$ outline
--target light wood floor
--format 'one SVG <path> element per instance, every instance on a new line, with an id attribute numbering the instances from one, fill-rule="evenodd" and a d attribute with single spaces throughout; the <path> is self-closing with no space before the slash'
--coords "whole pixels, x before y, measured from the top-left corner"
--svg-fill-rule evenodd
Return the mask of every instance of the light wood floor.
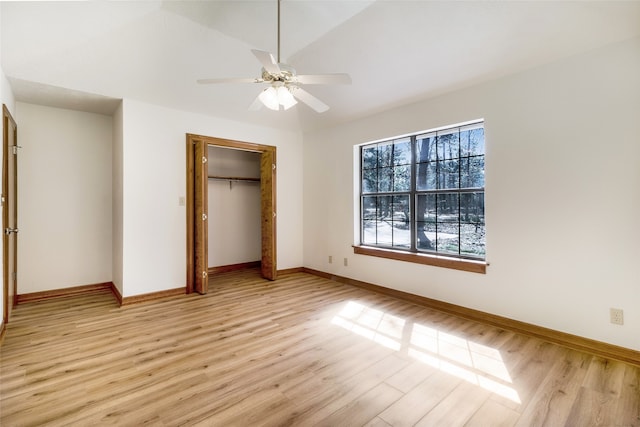
<path id="1" fill-rule="evenodd" d="M 599 358 L 504 330 L 464 320 L 398 300 L 303 273 L 288 275 L 274 282 L 263 281 L 254 270 L 237 273 L 226 273 L 212 279 L 208 296 L 191 295 L 120 308 L 109 293 L 23 304 L 15 308 L 1 351 L 0 425 L 5 426 L 67 425 L 90 426 L 96 425 L 309 426 L 564 426 L 640 426 L 640 368 Z"/>

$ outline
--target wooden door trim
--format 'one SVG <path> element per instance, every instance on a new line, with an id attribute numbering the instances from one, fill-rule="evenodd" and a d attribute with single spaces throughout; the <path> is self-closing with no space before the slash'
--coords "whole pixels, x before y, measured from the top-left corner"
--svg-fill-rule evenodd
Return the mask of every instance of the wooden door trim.
<path id="1" fill-rule="evenodd" d="M 207 179 L 208 173 L 208 146 L 204 140 L 193 140 L 194 169 L 193 180 L 194 178 L 193 201 L 193 226 L 194 237 L 193 241 L 194 247 L 194 286 L 193 290 L 201 294 L 206 294 L 208 291 L 208 183 Z"/>
<path id="2" fill-rule="evenodd" d="M 2 263 L 3 267 L 3 326 L 9 321 L 8 317 L 9 313 L 9 303 L 15 306 L 17 291 L 14 287 L 14 301 L 9 302 L 9 239 L 3 230 L 9 226 L 9 211 L 6 207 L 5 203 L 9 200 L 9 181 L 8 177 L 9 155 L 9 123 L 14 127 L 14 144 L 17 144 L 17 125 L 6 105 L 3 103 L 3 151 L 2 174 L 2 196 L 6 199 L 3 203 L 2 226 L 3 244 L 3 259 Z M 14 172 L 17 179 L 17 168 L 14 168 Z M 17 250 L 14 256 L 17 257 Z"/>
<path id="3" fill-rule="evenodd" d="M 236 149 L 261 153 L 261 179 L 265 173 L 264 169 L 268 166 L 271 178 L 268 183 L 261 182 L 262 211 L 261 215 L 262 231 L 262 259 L 267 261 L 267 267 L 263 268 L 263 276 L 265 272 L 264 268 L 269 268 L 271 274 L 264 276 L 274 281 L 277 275 L 276 232 L 276 220 L 274 216 L 276 209 L 276 175 L 275 171 L 276 157 L 276 147 L 274 146 L 200 135 L 187 133 L 186 138 L 186 148 L 187 152 L 186 165 L 186 217 L 187 236 L 186 241 L 187 279 L 186 292 L 190 293 L 194 291 L 196 241 L 194 237 L 195 206 L 194 193 L 195 188 L 194 175 L 195 168 L 193 146 L 196 141 L 203 141 L 209 146 Z M 265 239 L 265 227 L 271 234 L 270 238 Z M 263 158 L 269 158 L 269 164 L 262 162 Z M 265 207 L 270 208 L 269 213 L 265 212 Z M 264 202 L 265 198 L 269 199 L 269 203 Z"/>

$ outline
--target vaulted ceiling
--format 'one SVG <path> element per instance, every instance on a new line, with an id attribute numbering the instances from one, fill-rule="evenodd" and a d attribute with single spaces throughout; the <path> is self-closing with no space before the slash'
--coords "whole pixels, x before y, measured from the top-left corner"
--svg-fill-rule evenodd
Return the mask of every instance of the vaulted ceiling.
<path id="1" fill-rule="evenodd" d="M 256 124 L 303 131 L 327 127 L 547 63 L 554 60 L 640 35 L 640 1 L 438 1 L 364 0 L 351 1 L 283 0 L 281 4 L 281 59 L 302 74 L 343 72 L 351 74 L 352 86 L 304 86 L 332 108 L 320 115 L 301 103 L 287 111 L 247 110 L 263 86 L 256 84 L 197 85 L 197 78 L 259 77 L 261 68 L 250 49 L 277 51 L 277 0 L 233 1 L 1 2 L 1 62 L 17 100 L 106 113 L 114 110 L 114 99 L 129 98 L 173 108 Z"/>

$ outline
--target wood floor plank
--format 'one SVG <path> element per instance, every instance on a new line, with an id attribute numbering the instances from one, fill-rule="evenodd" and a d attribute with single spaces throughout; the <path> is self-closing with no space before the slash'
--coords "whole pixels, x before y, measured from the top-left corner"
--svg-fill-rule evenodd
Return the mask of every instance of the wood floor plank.
<path id="1" fill-rule="evenodd" d="M 371 420 L 363 426 L 366 427 L 394 427 L 387 423 L 379 417 L 375 417 L 375 418 Z"/>
<path id="2" fill-rule="evenodd" d="M 621 393 L 618 399 L 618 406 L 616 411 L 615 422 L 619 425 L 640 426 L 640 368 L 628 364 L 625 368 L 625 374 L 623 378 L 623 384 L 621 389 Z"/>
<path id="3" fill-rule="evenodd" d="M 622 362 L 614 361 L 595 356 L 590 365 L 584 381 L 583 386 L 591 390 L 615 397 L 619 397 L 622 388 L 626 365 Z"/>
<path id="4" fill-rule="evenodd" d="M 517 426 L 547 426 L 564 425 L 572 410 L 574 401 L 577 397 L 593 357 L 588 354 L 572 350 L 568 350 L 563 357 L 555 361 L 554 365 L 547 373 L 544 380 L 529 403 L 518 422 Z"/>
<path id="5" fill-rule="evenodd" d="M 394 427 L 405 426 L 413 426 L 453 391 L 459 385 L 462 380 L 455 381 L 447 374 L 440 371 L 436 371 L 415 388 L 406 393 L 381 413 L 379 417 Z"/>
<path id="6" fill-rule="evenodd" d="M 494 427 L 510 427 L 515 425 L 520 415 L 519 413 L 489 398 L 470 419 L 463 425 L 466 427 L 485 427 L 489 426 Z"/>
<path id="7" fill-rule="evenodd" d="M 414 425 L 506 425 L 640 425 L 640 367 L 599 358 L 488 325 L 470 321 L 415 304 L 304 273 L 292 273 L 272 282 L 261 279 L 258 269 L 218 274 L 211 278 L 209 295 L 179 295 L 119 308 L 110 291 L 20 304 L 13 311 L 0 352 L 0 426 L 158 425 L 291 426 L 326 425 L 396 427 Z"/>
<path id="8" fill-rule="evenodd" d="M 383 383 L 381 383 L 365 393 L 352 400 L 346 405 L 336 411 L 329 416 L 314 424 L 320 427 L 324 426 L 329 427 L 333 427 L 339 425 L 351 425 L 358 426 L 363 425 L 385 409 L 402 395 L 401 392 Z"/>
<path id="9" fill-rule="evenodd" d="M 417 427 L 422 427 L 444 425 L 452 425 L 461 426 L 471 419 L 471 418 L 489 398 L 490 393 L 479 388 L 475 385 L 462 380 L 444 399 L 443 399 L 421 419 L 414 425 Z"/>
<path id="10" fill-rule="evenodd" d="M 509 399 L 495 393 L 491 398 L 501 404 L 517 411 L 522 412 L 530 403 L 548 374 L 550 369 L 556 361 L 563 357 L 568 350 L 562 347 L 535 339 L 528 338 L 526 342 L 514 352 L 505 356 L 505 364 L 510 374 L 512 387 L 517 392 L 517 399 Z"/>
<path id="11" fill-rule="evenodd" d="M 566 425 L 593 426 L 609 426 L 616 425 L 615 417 L 615 413 L 618 403 L 618 398 L 611 394 L 599 392 L 586 387 L 581 387 L 575 400 L 572 405 L 572 409 L 567 418 Z"/>
<path id="12" fill-rule="evenodd" d="M 389 385 L 401 391 L 405 394 L 409 392 L 438 370 L 437 369 L 428 365 L 416 362 L 410 364 L 387 379 L 385 382 Z"/>

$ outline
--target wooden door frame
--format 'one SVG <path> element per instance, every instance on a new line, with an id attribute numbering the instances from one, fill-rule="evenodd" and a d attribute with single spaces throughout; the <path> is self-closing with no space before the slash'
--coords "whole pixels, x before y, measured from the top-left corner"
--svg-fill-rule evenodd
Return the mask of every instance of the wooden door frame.
<path id="1" fill-rule="evenodd" d="M 192 134 L 186 134 L 186 149 L 187 153 L 186 160 L 186 213 L 187 237 L 186 241 L 187 277 L 186 293 L 192 293 L 195 289 L 196 264 L 195 255 L 202 249 L 195 246 L 204 239 L 195 239 L 195 229 L 196 213 L 195 204 L 196 200 L 195 193 L 195 172 L 194 147 L 197 141 L 202 141 L 208 146 L 236 149 L 259 153 L 261 157 L 260 165 L 261 187 L 261 262 L 262 276 L 270 280 L 275 280 L 277 275 L 276 226 L 276 147 L 267 145 Z"/>
<path id="2" fill-rule="evenodd" d="M 9 291 L 9 238 L 4 232 L 5 228 L 9 227 L 9 211 L 7 208 L 7 203 L 10 199 L 9 192 L 13 191 L 16 204 L 17 202 L 17 161 L 13 171 L 14 175 L 13 184 L 13 188 L 9 189 L 9 160 L 10 156 L 9 143 L 9 125 L 12 125 L 14 130 L 14 145 L 17 146 L 17 125 L 6 105 L 3 103 L 3 150 L 2 173 L 2 183 L 3 211 L 2 215 L 3 257 L 2 263 L 3 269 L 3 327 L 9 320 L 9 304 L 15 307 L 17 300 L 17 281 L 13 280 L 13 300 L 9 301 L 10 292 Z M 17 271 L 17 240 L 16 242 L 16 250 L 14 256 L 14 271 Z"/>

